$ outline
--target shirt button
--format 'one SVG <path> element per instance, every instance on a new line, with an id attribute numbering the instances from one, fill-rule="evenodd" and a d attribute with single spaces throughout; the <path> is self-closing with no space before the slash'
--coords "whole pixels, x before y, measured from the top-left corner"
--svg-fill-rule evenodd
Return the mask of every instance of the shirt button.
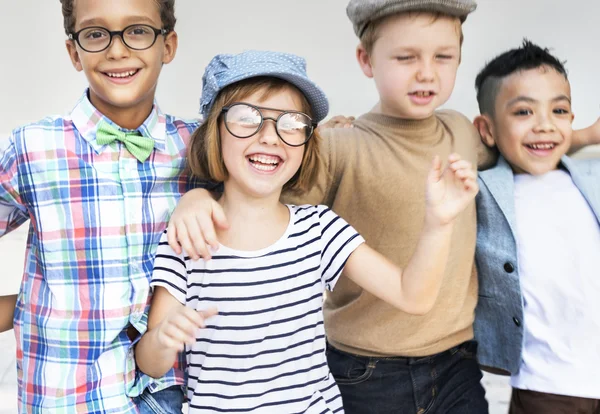
<path id="1" fill-rule="evenodd" d="M 521 326 L 521 322 L 520 321 L 517 317 L 513 317 L 513 321 L 517 327 L 520 327 Z"/>
<path id="2" fill-rule="evenodd" d="M 513 273 L 515 269 L 514 268 L 513 264 L 509 262 L 506 262 L 504 265 L 504 270 L 508 273 Z"/>

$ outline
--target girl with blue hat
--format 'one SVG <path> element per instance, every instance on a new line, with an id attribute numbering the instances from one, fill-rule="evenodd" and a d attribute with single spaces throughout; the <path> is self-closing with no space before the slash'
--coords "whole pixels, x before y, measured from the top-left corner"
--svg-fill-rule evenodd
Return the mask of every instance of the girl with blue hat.
<path id="1" fill-rule="evenodd" d="M 319 173 L 319 149 L 321 142 L 316 126 L 328 113 L 327 97 L 307 76 L 303 58 L 283 53 L 251 51 L 235 55 L 216 55 L 204 73 L 201 111 L 205 122 L 194 134 L 187 159 L 193 175 L 223 183 L 223 191 L 217 201 L 229 219 L 229 228 L 218 230 L 219 247 L 210 260 L 194 260 L 169 248 L 165 232 L 157 253 L 152 284 L 155 290 L 146 333 L 136 347 L 136 360 L 142 372 L 157 378 L 173 366 L 178 352 L 185 350 L 187 356 L 188 392 L 191 413 L 244 412 L 267 413 L 344 412 L 339 391 L 327 365 L 322 307 L 324 290 L 333 290 L 342 272 L 359 286 L 405 312 L 425 314 L 435 302 L 447 260 L 454 218 L 472 201 L 477 191 L 476 177 L 469 163 L 453 155 L 444 173 L 439 159 L 435 159 L 427 181 L 427 215 L 420 241 L 406 269 L 400 269 L 366 245 L 356 230 L 325 206 L 286 205 L 279 202 L 282 190 L 307 191 L 313 186 Z"/>

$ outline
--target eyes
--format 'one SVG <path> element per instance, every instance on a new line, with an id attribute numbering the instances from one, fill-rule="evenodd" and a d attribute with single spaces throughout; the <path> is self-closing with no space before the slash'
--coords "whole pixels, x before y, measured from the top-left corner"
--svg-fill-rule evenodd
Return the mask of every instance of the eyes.
<path id="1" fill-rule="evenodd" d="M 399 55 L 394 57 L 395 60 L 401 62 L 407 62 L 416 61 L 417 59 L 417 55 L 409 54 L 405 55 Z M 452 54 L 438 54 L 436 55 L 435 56 L 435 60 L 438 61 L 444 62 L 451 61 L 455 59 L 455 56 Z"/>
<path id="2" fill-rule="evenodd" d="M 534 114 L 533 110 L 530 108 L 518 108 L 512 112 L 513 115 L 519 117 L 524 117 L 529 116 Z M 570 108 L 564 107 L 557 107 L 552 109 L 552 113 L 559 116 L 564 115 L 568 115 L 572 112 L 570 112 Z"/>

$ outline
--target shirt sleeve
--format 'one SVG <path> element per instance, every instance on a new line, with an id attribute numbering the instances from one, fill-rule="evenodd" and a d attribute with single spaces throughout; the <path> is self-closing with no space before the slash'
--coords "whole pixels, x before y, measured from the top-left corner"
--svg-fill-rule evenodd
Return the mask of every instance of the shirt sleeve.
<path id="1" fill-rule="evenodd" d="M 151 283 L 152 288 L 159 286 L 163 287 L 182 304 L 186 304 L 187 280 L 187 268 L 184 253 L 179 255 L 168 245 L 166 229 L 159 243 L 155 260 Z"/>
<path id="2" fill-rule="evenodd" d="M 18 156 L 13 135 L 7 140 L 0 141 L 0 237 L 5 235 L 14 230 L 29 219 L 29 213 L 22 203 L 19 187 L 20 180 L 18 164 Z"/>
<path id="3" fill-rule="evenodd" d="M 339 278 L 346 263 L 349 257 L 355 249 L 366 241 L 362 238 L 352 226 L 350 226 L 347 222 L 325 206 L 318 206 L 321 229 L 321 274 L 322 282 L 326 289 L 332 291 Z"/>

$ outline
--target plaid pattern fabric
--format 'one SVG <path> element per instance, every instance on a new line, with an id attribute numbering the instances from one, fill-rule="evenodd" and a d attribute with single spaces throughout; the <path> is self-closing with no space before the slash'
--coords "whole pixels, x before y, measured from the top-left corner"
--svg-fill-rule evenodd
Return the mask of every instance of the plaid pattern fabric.
<path id="1" fill-rule="evenodd" d="M 149 284 L 157 245 L 172 210 L 183 192 L 196 185 L 183 176 L 186 142 L 196 125 L 161 113 L 157 106 L 138 130 L 142 135 L 154 139 L 154 151 L 146 162 L 140 164 L 119 141 L 103 146 L 96 143 L 96 127 L 101 120 L 113 124 L 94 108 L 85 94 L 69 116 L 50 118 L 16 129 L 0 153 L 0 237 L 31 219 L 24 274 L 15 316 L 20 411 L 36 413 L 130 413 L 137 412 L 129 397 L 139 395 L 146 386 L 154 391 L 183 382 L 182 371 L 174 370 L 158 381 L 136 373 L 131 341 L 125 330 L 130 324 L 142 333 L 146 330 Z"/>

